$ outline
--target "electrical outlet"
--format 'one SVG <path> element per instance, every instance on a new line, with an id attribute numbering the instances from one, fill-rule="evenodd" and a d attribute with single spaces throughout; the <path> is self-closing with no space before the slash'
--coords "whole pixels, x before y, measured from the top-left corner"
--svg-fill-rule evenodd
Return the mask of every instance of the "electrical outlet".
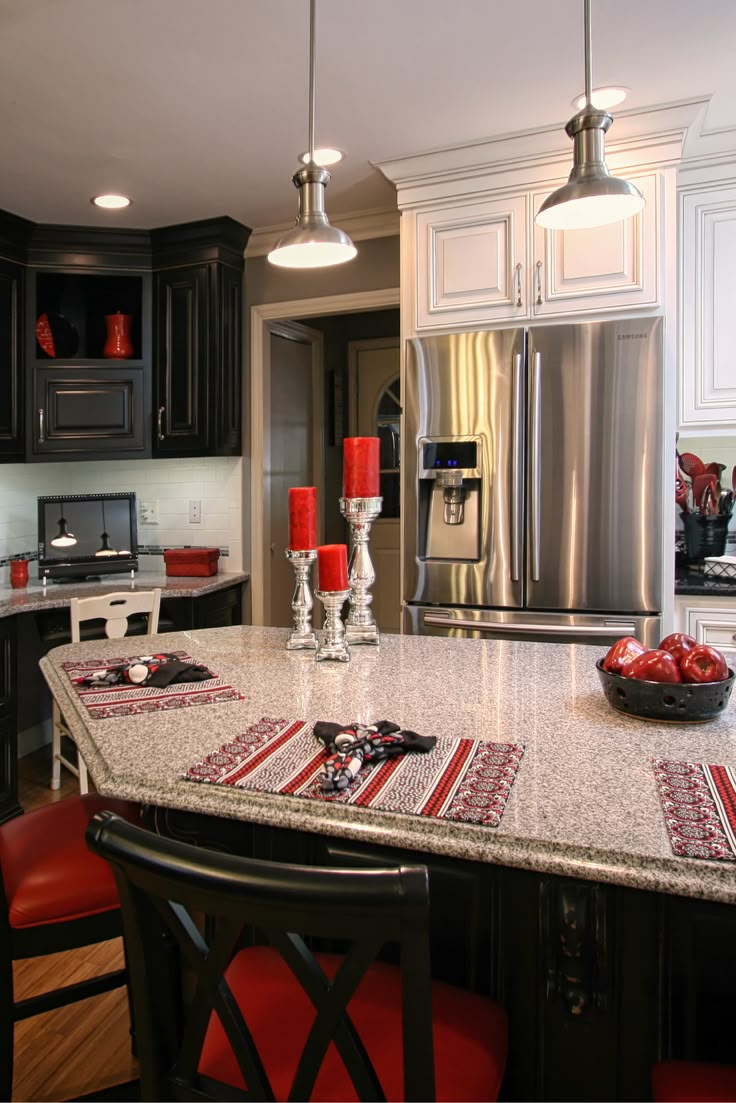
<path id="1" fill-rule="evenodd" d="M 139 506 L 140 524 L 155 525 L 159 523 L 159 504 L 157 500 L 155 501 L 140 502 Z"/>
<path id="2" fill-rule="evenodd" d="M 200 524 L 202 519 L 201 512 L 201 500 L 189 500 L 189 524 Z"/>

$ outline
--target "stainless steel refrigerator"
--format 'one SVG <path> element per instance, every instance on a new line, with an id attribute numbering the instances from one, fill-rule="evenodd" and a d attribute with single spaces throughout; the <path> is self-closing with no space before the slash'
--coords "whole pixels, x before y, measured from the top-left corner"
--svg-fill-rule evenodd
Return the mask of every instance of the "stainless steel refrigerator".
<path id="1" fill-rule="evenodd" d="M 403 533 L 403 626 L 405 632 L 601 643 L 632 634 L 654 647 L 659 636 L 662 605 L 663 419 L 664 387 L 662 319 L 631 319 L 433 336 L 409 339 L 404 400 Z"/>

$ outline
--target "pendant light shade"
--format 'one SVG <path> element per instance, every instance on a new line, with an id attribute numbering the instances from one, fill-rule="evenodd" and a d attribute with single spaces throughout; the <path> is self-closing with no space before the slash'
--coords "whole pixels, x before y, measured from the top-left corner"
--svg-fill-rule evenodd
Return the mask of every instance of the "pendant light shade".
<path id="1" fill-rule="evenodd" d="M 536 216 L 536 223 L 546 228 L 559 230 L 589 228 L 615 222 L 632 216 L 645 207 L 645 200 L 635 185 L 628 181 L 611 175 L 605 161 L 604 136 L 614 119 L 607 111 L 594 108 L 591 103 L 592 70 L 591 57 L 590 0 L 584 0 L 585 44 L 585 106 L 566 125 L 566 132 L 573 141 L 574 163 L 567 183 L 547 197 Z"/>
<path id="2" fill-rule="evenodd" d="M 268 256 L 269 261 L 278 266 L 292 268 L 318 268 L 343 263 L 353 258 L 358 251 L 346 233 L 330 225 L 325 210 L 325 188 L 331 177 L 328 171 L 314 163 L 315 63 L 316 0 L 310 0 L 310 61 L 309 84 L 309 160 L 306 166 L 296 172 L 292 180 L 299 193 L 299 211 L 295 226 L 283 235 Z"/>
<path id="3" fill-rule="evenodd" d="M 67 522 L 64 516 L 64 504 L 62 501 L 61 506 L 61 512 L 59 520 L 59 533 L 50 542 L 53 547 L 67 547 L 75 545 L 77 542 L 76 538 L 73 534 L 68 532 L 67 526 Z"/>

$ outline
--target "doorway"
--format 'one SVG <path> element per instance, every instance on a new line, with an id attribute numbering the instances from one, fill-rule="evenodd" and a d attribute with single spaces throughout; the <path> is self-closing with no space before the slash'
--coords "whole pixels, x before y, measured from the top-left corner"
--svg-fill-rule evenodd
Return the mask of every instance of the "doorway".
<path id="1" fill-rule="evenodd" d="M 251 307 L 251 401 L 250 528 L 252 624 L 273 624 L 276 607 L 284 616 L 283 594 L 272 597 L 272 584 L 287 590 L 289 611 L 294 580 L 278 582 L 270 568 L 283 553 L 281 528 L 286 522 L 272 517 L 274 498 L 270 465 L 274 434 L 271 422 L 273 385 L 271 368 L 272 332 L 275 326 L 300 327 L 312 333 L 322 331 L 325 352 L 324 367 L 325 379 L 322 409 L 327 414 L 322 429 L 323 453 L 323 490 L 319 512 L 324 521 L 319 537 L 326 542 L 347 542 L 347 530 L 336 503 L 341 490 L 342 432 L 348 430 L 347 411 L 350 397 L 346 353 L 342 363 L 330 359 L 330 337 L 326 336 L 331 324 L 353 315 L 360 317 L 393 311 L 397 339 L 399 290 L 394 289 L 262 305 Z M 284 482 L 290 477 L 283 470 L 277 477 Z M 304 351 L 291 348 L 288 352 L 302 357 Z M 310 479 L 309 485 L 319 485 L 315 479 Z M 278 497 L 288 488 L 280 487 Z M 276 436 L 284 431 L 278 426 Z M 284 387 L 283 374 L 279 386 Z"/>

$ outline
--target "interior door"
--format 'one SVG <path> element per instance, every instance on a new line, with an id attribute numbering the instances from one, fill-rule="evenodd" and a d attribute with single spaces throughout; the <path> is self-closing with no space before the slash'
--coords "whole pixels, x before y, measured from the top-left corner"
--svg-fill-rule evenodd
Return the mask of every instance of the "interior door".
<path id="1" fill-rule="evenodd" d="M 400 474 L 399 470 L 401 398 L 400 383 L 400 342 L 398 337 L 349 342 L 350 422 L 351 434 L 363 436 L 377 436 L 381 439 L 380 462 L 380 492 L 383 499 L 382 513 L 371 527 L 370 552 L 376 576 L 371 592 L 373 596 L 372 611 L 380 631 L 398 633 L 401 629 L 400 562 Z"/>
<path id="2" fill-rule="evenodd" d="M 528 528 L 526 604 L 529 608 L 632 613 L 657 612 L 662 609 L 662 568 L 659 542 L 663 507 L 663 392 L 662 319 L 631 319 L 530 329 L 528 365 Z"/>
<path id="3" fill-rule="evenodd" d="M 293 626 L 291 603 L 295 585 L 294 570 L 284 556 L 288 545 L 288 488 L 295 486 L 316 486 L 318 491 L 318 512 L 322 510 L 323 389 L 322 344 L 320 334 L 293 323 L 278 323 L 271 326 L 269 383 L 266 407 L 269 413 L 264 443 L 264 624 L 279 627 Z M 318 519 L 318 534 L 322 528 Z"/>

